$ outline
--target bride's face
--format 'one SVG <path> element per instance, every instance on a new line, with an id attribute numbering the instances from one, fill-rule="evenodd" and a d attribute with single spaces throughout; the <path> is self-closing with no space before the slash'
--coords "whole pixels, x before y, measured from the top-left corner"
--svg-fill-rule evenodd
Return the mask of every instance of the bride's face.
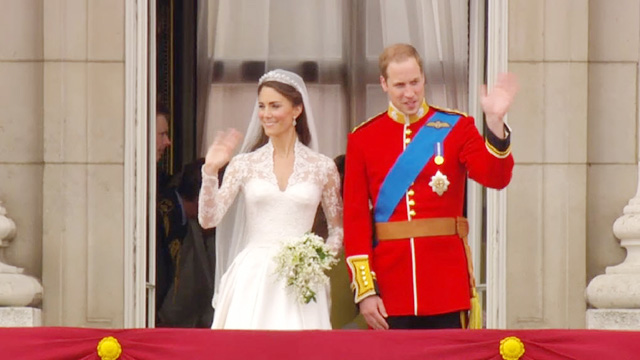
<path id="1" fill-rule="evenodd" d="M 299 116 L 302 110 L 302 106 L 294 106 L 290 100 L 272 88 L 265 86 L 260 90 L 258 97 L 259 117 L 266 135 L 270 137 L 277 137 L 295 130 L 293 120 Z"/>

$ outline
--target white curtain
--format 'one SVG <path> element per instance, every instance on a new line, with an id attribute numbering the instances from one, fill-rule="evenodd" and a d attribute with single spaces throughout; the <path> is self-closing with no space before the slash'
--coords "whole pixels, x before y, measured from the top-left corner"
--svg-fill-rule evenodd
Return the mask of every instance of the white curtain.
<path id="1" fill-rule="evenodd" d="M 200 0 L 208 2 L 206 22 L 209 31 L 199 31 L 199 45 L 206 48 L 209 59 L 198 60 L 207 65 L 199 69 L 199 79 L 212 84 L 197 96 L 206 98 L 206 110 L 202 110 L 203 123 L 198 128 L 200 154 L 204 154 L 207 146 L 216 130 L 233 127 L 241 131 L 246 130 L 256 96 L 256 81 L 248 81 L 240 76 L 242 65 L 251 61 L 264 62 L 264 71 L 280 67 L 300 73 L 300 63 L 311 62 L 317 65 L 318 81 L 306 81 L 318 126 L 320 151 L 331 157 L 344 153 L 350 123 L 357 124 L 386 109 L 387 99 L 378 82 L 377 58 L 384 47 L 395 42 L 407 42 L 415 46 L 423 57 L 427 82 L 426 97 L 429 104 L 466 111 L 468 101 L 468 0 Z M 351 97 L 342 72 L 353 57 L 364 57 L 366 78 L 355 80 L 366 83 L 356 91 L 365 92 Z M 348 119 L 350 107 L 356 106 L 352 100 L 364 102 L 366 111 L 362 119 Z M 348 12 L 363 11 L 363 23 L 352 23 Z M 351 50 L 358 47 L 352 41 L 364 41 L 364 54 L 358 54 Z M 354 33 L 364 34 L 364 39 L 354 40 Z M 206 72 L 215 61 L 218 65 L 215 71 Z M 359 2 L 363 7 L 353 6 Z"/>
<path id="2" fill-rule="evenodd" d="M 264 62 L 265 70 L 281 67 L 299 73 L 300 63 L 309 62 L 316 65 L 317 71 L 311 71 L 322 80 L 324 70 L 346 62 L 343 53 L 342 0 L 219 0 L 216 27 L 210 31 L 210 38 L 215 44 L 213 53 L 215 61 L 221 65 L 217 69 L 221 74 L 214 74 L 214 80 L 220 76 L 220 81 L 214 81 L 210 88 L 201 149 L 201 154 L 206 153 L 206 148 L 217 130 L 233 127 L 241 131 L 247 128 L 257 94 L 257 81 L 248 82 L 241 78 L 241 67 L 249 61 Z M 331 158 L 344 153 L 348 128 L 346 120 L 345 87 L 340 82 L 306 81 L 318 129 L 320 151 Z"/>
<path id="3" fill-rule="evenodd" d="M 468 41 L 469 13 L 468 0 L 381 0 L 373 2 L 367 1 L 367 29 L 366 54 L 368 61 L 376 63 L 376 67 L 370 67 L 377 72 L 377 58 L 385 46 L 399 42 L 410 43 L 416 48 L 423 58 L 426 81 L 426 97 L 428 103 L 438 106 L 466 111 L 468 104 Z M 367 89 L 367 115 L 372 116 L 383 110 L 386 97 L 378 84 L 368 84 Z"/>

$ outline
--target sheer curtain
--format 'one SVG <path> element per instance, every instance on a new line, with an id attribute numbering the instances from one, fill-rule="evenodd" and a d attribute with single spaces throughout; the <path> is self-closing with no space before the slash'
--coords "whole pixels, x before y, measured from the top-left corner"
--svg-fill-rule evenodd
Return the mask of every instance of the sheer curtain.
<path id="1" fill-rule="evenodd" d="M 415 46 L 423 57 L 427 82 L 426 95 L 429 104 L 466 111 L 468 104 L 468 49 L 469 9 L 468 0 L 201 0 L 198 31 L 198 126 L 199 150 L 202 155 L 216 130 L 232 127 L 242 130 L 246 129 L 256 95 L 257 78 L 266 71 L 275 68 L 283 68 L 299 73 L 306 80 L 318 124 L 321 152 L 332 157 L 344 152 L 347 134 L 351 127 L 384 110 L 387 100 L 378 83 L 377 57 L 385 46 L 398 42 L 407 42 Z M 348 84 L 349 70 L 363 74 Z M 365 112 L 350 112 L 351 108 L 362 106 Z"/>
<path id="2" fill-rule="evenodd" d="M 318 127 L 320 152 L 331 157 L 344 153 L 347 133 L 345 87 L 341 69 L 346 60 L 343 50 L 343 0 L 314 0 L 310 1 L 288 0 L 209 0 L 210 8 L 214 2 L 217 10 L 214 26 L 209 29 L 209 44 L 213 49 L 213 81 L 210 85 L 200 151 L 203 155 L 216 130 L 233 127 L 243 132 L 247 127 L 257 94 L 257 79 L 266 71 L 276 68 L 283 68 L 300 74 L 306 81 Z"/>
<path id="3" fill-rule="evenodd" d="M 423 58 L 426 81 L 426 90 L 425 95 L 428 103 L 438 106 L 466 111 L 468 106 L 468 91 L 469 9 L 468 0 L 382 0 L 367 2 L 366 47 L 367 69 L 367 79 L 378 78 L 377 57 L 385 46 L 399 42 L 410 43 L 416 48 Z M 370 81 L 366 90 L 367 116 L 372 116 L 383 110 L 386 98 L 379 85 Z"/>

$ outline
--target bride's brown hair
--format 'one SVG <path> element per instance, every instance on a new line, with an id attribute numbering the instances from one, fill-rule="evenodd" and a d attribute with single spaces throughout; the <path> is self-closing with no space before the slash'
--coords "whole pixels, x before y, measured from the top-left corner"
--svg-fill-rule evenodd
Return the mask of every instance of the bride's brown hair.
<path id="1" fill-rule="evenodd" d="M 308 126 L 306 114 L 303 103 L 302 94 L 296 90 L 293 86 L 277 81 L 265 81 L 259 85 L 257 90 L 258 95 L 264 86 L 268 87 L 276 91 L 290 101 L 293 106 L 302 106 L 302 112 L 296 120 L 295 130 L 297 134 L 299 141 L 305 145 L 309 145 L 311 139 L 311 135 Z M 251 152 L 263 146 L 268 142 L 268 138 L 263 130 L 257 142 L 251 148 Z"/>

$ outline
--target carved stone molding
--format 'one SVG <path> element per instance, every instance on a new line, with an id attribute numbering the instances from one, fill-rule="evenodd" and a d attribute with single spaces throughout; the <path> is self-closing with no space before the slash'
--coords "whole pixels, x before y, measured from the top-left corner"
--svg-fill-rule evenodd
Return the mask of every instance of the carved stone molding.
<path id="1" fill-rule="evenodd" d="M 616 329 L 620 328 L 617 324 L 622 323 L 618 319 L 621 310 L 637 310 L 623 313 L 627 330 L 629 324 L 635 324 L 640 327 L 640 276 L 640 175 L 636 195 L 628 202 L 623 211 L 623 215 L 614 222 L 613 229 L 614 234 L 620 241 L 621 246 L 627 250 L 627 256 L 621 264 L 607 267 L 605 273 L 594 278 L 589 284 L 586 290 L 587 303 L 601 310 L 587 310 L 587 326 L 591 328 L 609 328 Z M 628 317 L 634 317 L 633 321 L 628 321 Z M 638 169 L 640 174 L 640 163 Z"/>
<path id="2" fill-rule="evenodd" d="M 14 222 L 6 216 L 7 212 L 0 201 L 0 306 L 14 306 L 19 307 L 39 304 L 42 297 L 43 288 L 36 278 L 23 274 L 24 269 L 4 263 L 4 250 L 9 244 L 16 234 L 16 226 Z"/>

